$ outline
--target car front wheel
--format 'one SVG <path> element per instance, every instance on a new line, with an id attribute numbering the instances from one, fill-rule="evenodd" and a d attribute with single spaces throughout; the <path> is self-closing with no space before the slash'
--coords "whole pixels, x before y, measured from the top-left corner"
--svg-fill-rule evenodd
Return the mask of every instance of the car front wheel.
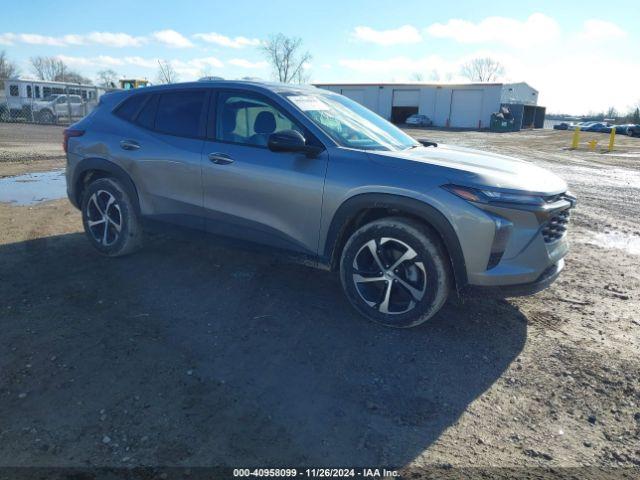
<path id="1" fill-rule="evenodd" d="M 368 223 L 353 233 L 343 249 L 340 265 L 340 276 L 344 292 L 354 307 L 368 319 L 386 326 L 405 328 L 416 326 L 430 319 L 444 305 L 449 292 L 451 277 L 448 257 L 439 239 L 428 227 L 410 219 L 398 217 L 391 217 Z"/>
<path id="2" fill-rule="evenodd" d="M 84 192 L 81 206 L 82 210 L 82 218 L 85 232 L 91 243 L 99 252 L 107 256 L 117 257 L 131 253 L 140 247 L 142 239 L 142 229 L 131 199 L 118 181 L 112 178 L 101 178 L 88 185 Z"/>
<path id="3" fill-rule="evenodd" d="M 38 118 L 41 123 L 43 123 L 50 124 L 55 123 L 55 117 L 52 112 L 48 110 L 45 110 L 39 113 Z"/>

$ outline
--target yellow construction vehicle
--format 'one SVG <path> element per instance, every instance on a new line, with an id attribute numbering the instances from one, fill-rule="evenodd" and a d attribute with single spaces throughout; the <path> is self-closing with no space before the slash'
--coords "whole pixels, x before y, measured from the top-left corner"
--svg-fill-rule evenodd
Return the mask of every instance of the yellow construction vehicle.
<path id="1" fill-rule="evenodd" d="M 139 88 L 148 86 L 151 83 L 145 79 L 119 79 L 120 88 L 125 90 Z"/>

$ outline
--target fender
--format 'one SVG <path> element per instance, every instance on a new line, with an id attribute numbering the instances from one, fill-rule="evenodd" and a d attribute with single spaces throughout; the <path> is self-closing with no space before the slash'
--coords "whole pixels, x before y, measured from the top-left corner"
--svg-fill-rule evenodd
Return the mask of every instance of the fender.
<path id="1" fill-rule="evenodd" d="M 344 230 L 351 221 L 364 211 L 377 208 L 397 210 L 401 213 L 407 213 L 422 219 L 430 225 L 439 235 L 450 256 L 452 266 L 457 288 L 462 289 L 468 282 L 464 257 L 458 237 L 452 225 L 439 210 L 421 201 L 412 198 L 399 195 L 376 193 L 366 193 L 353 196 L 342 203 L 334 215 L 328 230 L 323 257 L 333 264 L 336 260 L 334 256 Z"/>
<path id="2" fill-rule="evenodd" d="M 106 172 L 119 181 L 133 202 L 136 214 L 140 215 L 139 197 L 134 183 L 131 178 L 123 168 L 112 162 L 101 158 L 87 158 L 80 161 L 76 166 L 74 170 L 73 177 L 69 192 L 69 197 L 76 208 L 80 208 L 81 201 L 80 194 L 82 189 L 81 180 L 86 172 L 93 170 Z"/>

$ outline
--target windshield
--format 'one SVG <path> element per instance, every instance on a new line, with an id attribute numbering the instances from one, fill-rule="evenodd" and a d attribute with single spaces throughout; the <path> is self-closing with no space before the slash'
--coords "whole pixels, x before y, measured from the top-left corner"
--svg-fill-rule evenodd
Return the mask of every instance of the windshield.
<path id="1" fill-rule="evenodd" d="M 48 95 L 43 98 L 43 101 L 48 102 L 54 101 L 59 95 L 58 94 L 54 94 L 52 95 Z"/>
<path id="2" fill-rule="evenodd" d="M 340 146 L 365 150 L 404 150 L 419 145 L 415 140 L 390 123 L 359 104 L 341 95 L 321 94 L 290 94 L 286 97 L 299 108 L 320 128 Z"/>

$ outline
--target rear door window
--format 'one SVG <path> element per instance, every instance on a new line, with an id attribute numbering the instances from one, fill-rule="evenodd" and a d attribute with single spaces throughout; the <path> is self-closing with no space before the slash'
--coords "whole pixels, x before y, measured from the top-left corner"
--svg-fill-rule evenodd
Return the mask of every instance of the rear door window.
<path id="1" fill-rule="evenodd" d="M 185 90 L 165 93 L 160 96 L 155 122 L 155 130 L 159 132 L 177 136 L 188 137 L 198 137 L 202 136 L 201 127 L 201 123 L 206 94 L 206 90 Z"/>

